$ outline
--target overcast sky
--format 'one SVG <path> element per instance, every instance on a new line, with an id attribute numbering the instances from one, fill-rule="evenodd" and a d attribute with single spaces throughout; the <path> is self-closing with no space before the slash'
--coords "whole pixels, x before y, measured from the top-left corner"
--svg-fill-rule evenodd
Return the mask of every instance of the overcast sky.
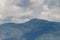
<path id="1" fill-rule="evenodd" d="M 56 21 L 60 22 L 60 0 L 0 0 L 0 23 L 4 23 L 8 22 L 9 24 L 9 22 L 16 23 L 23 23 L 30 20 L 30 19 L 34 19 L 35 18 L 47 20 L 52 21 Z"/>

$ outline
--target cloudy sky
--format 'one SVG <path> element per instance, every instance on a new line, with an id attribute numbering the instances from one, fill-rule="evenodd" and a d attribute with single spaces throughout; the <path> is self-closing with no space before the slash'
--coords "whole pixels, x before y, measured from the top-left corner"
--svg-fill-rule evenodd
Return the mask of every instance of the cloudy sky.
<path id="1" fill-rule="evenodd" d="M 60 22 L 60 0 L 0 0 L 0 24 L 3 23 L 9 22 L 8 23 L 10 22 L 15 23 L 21 23 L 31 20 L 29 19 L 34 19 L 35 18 L 47 20 L 51 21 L 55 21 Z"/>

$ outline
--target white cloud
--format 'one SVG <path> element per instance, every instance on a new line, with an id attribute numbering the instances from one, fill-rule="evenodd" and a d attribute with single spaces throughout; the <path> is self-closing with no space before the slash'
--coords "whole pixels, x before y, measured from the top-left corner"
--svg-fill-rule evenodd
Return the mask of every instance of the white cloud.
<path id="1" fill-rule="evenodd" d="M 60 17 L 59 19 L 60 15 L 60 8 L 53 8 L 55 9 L 51 9 L 46 11 L 41 12 L 41 14 L 39 16 L 40 18 L 45 19 L 52 21 L 60 21 Z"/>
<path id="2" fill-rule="evenodd" d="M 22 0 L 0 0 L 0 23 L 11 22 L 18 23 L 22 23 L 27 21 L 33 18 L 37 18 L 42 19 L 40 18 L 45 19 L 56 21 L 58 21 L 59 20 L 60 22 L 60 17 L 59 19 L 60 15 L 59 17 L 60 13 L 59 9 L 60 11 L 59 5 L 60 1 L 59 0 L 55 1 L 57 0 L 24 0 L 26 1 Z M 53 7 L 52 4 L 51 3 L 53 3 Z M 51 8 L 51 9 L 50 10 L 50 8 Z"/>

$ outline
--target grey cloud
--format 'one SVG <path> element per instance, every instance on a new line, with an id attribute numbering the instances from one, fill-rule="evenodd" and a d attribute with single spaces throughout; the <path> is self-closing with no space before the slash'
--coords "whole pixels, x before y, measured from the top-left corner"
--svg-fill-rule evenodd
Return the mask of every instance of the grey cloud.
<path id="1" fill-rule="evenodd" d="M 47 0 L 48 7 L 51 8 L 60 7 L 60 0 Z"/>
<path id="2" fill-rule="evenodd" d="M 23 7 L 24 8 L 28 8 L 29 7 L 31 3 L 30 0 L 21 0 L 18 4 L 17 2 L 17 6 Z"/>

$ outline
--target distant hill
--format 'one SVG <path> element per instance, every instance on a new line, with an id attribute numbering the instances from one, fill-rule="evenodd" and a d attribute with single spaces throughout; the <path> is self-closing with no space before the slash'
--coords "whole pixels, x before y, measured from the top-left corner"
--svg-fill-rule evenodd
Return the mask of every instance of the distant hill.
<path id="1" fill-rule="evenodd" d="M 60 31 L 60 23 L 59 22 L 51 22 L 52 21 L 42 20 L 42 19 L 33 19 L 29 21 L 21 24 L 15 24 L 15 23 L 5 23 L 5 24 L 0 25 L 0 30 L 4 31 L 4 30 L 8 30 L 10 33 L 12 32 L 14 34 L 15 32 L 14 33 L 12 31 L 16 31 L 17 29 L 18 33 L 16 34 L 18 36 L 18 33 L 20 33 L 20 32 L 22 33 L 21 36 L 18 37 L 23 37 L 19 39 L 16 39 L 16 40 L 22 40 L 24 37 L 26 40 L 35 40 L 36 37 L 38 37 L 38 36 L 42 36 L 43 34 L 52 33 L 52 32 L 57 32 L 57 31 Z M 15 39 L 11 39 L 11 40 L 15 40 Z M 11 31 L 9 31 L 10 29 Z M 12 30 L 12 29 L 14 29 Z M 15 36 L 13 35 L 13 36 Z M 6 39 L 6 40 L 8 40 Z M 10 35 L 10 34 L 9 34 Z M 19 35 L 20 35 L 20 34 Z"/>

